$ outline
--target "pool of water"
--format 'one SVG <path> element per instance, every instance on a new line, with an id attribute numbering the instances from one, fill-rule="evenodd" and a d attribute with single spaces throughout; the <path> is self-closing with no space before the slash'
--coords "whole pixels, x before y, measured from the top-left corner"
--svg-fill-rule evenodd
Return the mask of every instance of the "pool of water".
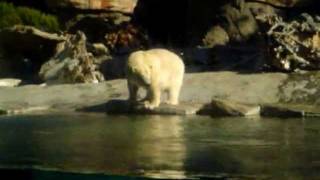
<path id="1" fill-rule="evenodd" d="M 275 178 L 280 179 L 311 179 L 320 177 L 320 119 L 277 119 L 255 118 L 214 118 L 202 116 L 183 117 L 179 116 L 111 116 L 103 114 L 72 113 L 68 114 L 58 114 L 11 116 L 0 116 L 0 170 L 0 175 L 11 170 L 27 169 L 42 172 L 41 177 L 50 176 L 52 172 L 74 173 L 81 177 L 94 179 L 96 175 L 108 177 L 116 176 L 127 177 L 161 178 L 178 179 L 216 178 L 265 179 Z M 59 174 L 63 177 L 69 177 L 70 174 Z M 38 173 L 34 173 L 31 177 L 35 179 Z"/>

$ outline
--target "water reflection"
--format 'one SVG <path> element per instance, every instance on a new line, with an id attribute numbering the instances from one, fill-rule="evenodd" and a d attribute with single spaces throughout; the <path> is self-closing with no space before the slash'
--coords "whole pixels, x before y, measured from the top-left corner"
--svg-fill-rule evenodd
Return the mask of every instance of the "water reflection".
<path id="1" fill-rule="evenodd" d="M 313 178 L 319 176 L 320 160 L 320 121 L 295 119 L 286 120 L 274 119 L 252 119 L 236 118 L 214 119 L 207 117 L 151 116 L 108 116 L 100 114 L 65 114 L 61 115 L 47 115 L 0 117 L 0 167 L 28 167 L 54 169 L 61 171 L 102 173 L 124 175 L 135 175 L 151 177 L 176 179 L 188 177 L 219 177 L 274 178 Z"/>
<path id="2" fill-rule="evenodd" d="M 183 124 L 185 123 L 183 117 L 179 116 L 148 116 L 143 119 L 143 125 L 141 129 L 136 132 L 140 134 L 140 139 L 137 140 L 137 146 L 139 149 L 137 155 L 143 164 L 139 164 L 142 168 L 145 176 L 159 178 L 171 178 L 178 179 L 185 178 L 184 164 L 186 157 L 186 145 L 184 135 L 184 128 Z"/>

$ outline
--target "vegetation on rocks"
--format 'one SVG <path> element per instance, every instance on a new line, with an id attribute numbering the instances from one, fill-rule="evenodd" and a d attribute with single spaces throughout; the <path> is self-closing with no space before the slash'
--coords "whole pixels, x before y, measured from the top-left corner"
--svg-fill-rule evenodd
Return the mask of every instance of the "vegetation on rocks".
<path id="1" fill-rule="evenodd" d="M 15 7 L 13 4 L 9 3 L 1 2 L 0 5 L 0 27 L 2 28 L 11 27 L 18 24 L 23 25 L 27 25 L 34 26 L 42 30 L 51 32 L 55 32 L 59 30 L 60 26 L 57 18 L 53 15 L 45 14 L 37 10 L 31 8 L 25 7 Z"/>

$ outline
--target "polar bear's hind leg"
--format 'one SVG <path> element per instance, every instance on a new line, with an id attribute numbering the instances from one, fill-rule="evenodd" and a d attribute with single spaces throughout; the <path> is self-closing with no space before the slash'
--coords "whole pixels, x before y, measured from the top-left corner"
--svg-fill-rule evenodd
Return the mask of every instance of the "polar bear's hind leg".
<path id="1" fill-rule="evenodd" d="M 182 84 L 180 82 L 179 84 L 175 84 L 177 85 L 171 87 L 168 92 L 168 104 L 174 105 L 178 105 L 179 103 L 179 96 Z"/>

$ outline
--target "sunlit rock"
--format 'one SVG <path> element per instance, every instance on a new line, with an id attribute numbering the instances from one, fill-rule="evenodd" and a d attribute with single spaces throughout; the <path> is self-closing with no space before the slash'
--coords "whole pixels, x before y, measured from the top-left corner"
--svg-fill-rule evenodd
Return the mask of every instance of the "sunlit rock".
<path id="1" fill-rule="evenodd" d="M 4 79 L 0 79 L 0 87 L 13 87 L 18 86 L 21 82 L 21 80 L 19 79 L 8 78 Z"/>

